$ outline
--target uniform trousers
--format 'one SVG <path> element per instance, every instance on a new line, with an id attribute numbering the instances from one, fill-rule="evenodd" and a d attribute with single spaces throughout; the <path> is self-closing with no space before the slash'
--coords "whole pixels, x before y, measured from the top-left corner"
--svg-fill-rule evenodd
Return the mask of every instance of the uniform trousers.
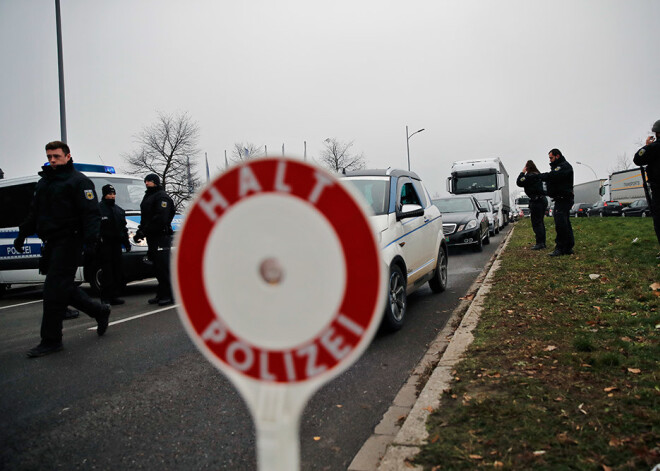
<path id="1" fill-rule="evenodd" d="M 650 183 L 649 185 L 651 192 L 652 201 L 651 208 L 651 212 L 653 219 L 654 228 L 659 244 L 660 242 L 660 184 Z"/>
<path id="2" fill-rule="evenodd" d="M 154 265 L 154 269 L 158 284 L 156 296 L 159 300 L 172 299 L 172 291 L 170 277 L 170 261 L 171 243 L 172 237 L 169 235 L 161 235 L 159 236 L 147 236 L 148 252 L 148 257 Z"/>
<path id="3" fill-rule="evenodd" d="M 101 277 L 101 299 L 105 301 L 115 299 L 120 295 L 123 284 L 122 253 L 122 243 L 119 241 L 104 241 L 99 248 L 99 265 L 102 270 Z"/>
<path id="4" fill-rule="evenodd" d="M 535 237 L 536 244 L 546 244 L 546 231 L 544 223 L 545 211 L 547 207 L 547 200 L 544 196 L 530 201 L 529 205 L 531 222 Z"/>
<path id="5" fill-rule="evenodd" d="M 558 198 L 554 200 L 555 202 L 553 213 L 554 223 L 555 221 L 556 237 L 555 241 L 557 249 L 566 254 L 571 252 L 575 244 L 574 237 L 569 214 L 570 210 L 574 203 L 573 197 L 568 198 Z"/>
<path id="6" fill-rule="evenodd" d="M 54 242 L 47 242 L 42 253 L 41 267 L 46 273 L 43 291 L 43 312 L 41 328 L 41 336 L 43 344 L 61 344 L 63 320 L 68 304 L 94 318 L 101 314 L 103 305 L 93 299 L 78 286 L 74 282 L 75 274 L 81 259 L 81 244 L 75 240 L 70 239 Z"/>

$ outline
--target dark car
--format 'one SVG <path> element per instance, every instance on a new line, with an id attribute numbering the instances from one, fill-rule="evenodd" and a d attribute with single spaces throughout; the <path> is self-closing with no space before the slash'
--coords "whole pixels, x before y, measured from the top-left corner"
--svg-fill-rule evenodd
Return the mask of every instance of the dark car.
<path id="1" fill-rule="evenodd" d="M 587 203 L 578 203 L 574 204 L 569 213 L 570 216 L 575 217 L 587 217 L 588 210 L 592 207 L 592 205 Z"/>
<path id="2" fill-rule="evenodd" d="M 626 217 L 649 217 L 651 214 L 650 208 L 646 199 L 639 199 L 634 201 L 627 207 L 623 208 L 621 216 Z"/>
<path id="3" fill-rule="evenodd" d="M 432 202 L 442 212 L 443 231 L 447 242 L 449 246 L 471 246 L 478 251 L 482 250 L 482 245 L 490 243 L 489 228 L 489 224 L 487 214 L 488 208 L 480 204 L 474 196 L 457 196 L 447 198 L 433 199 Z"/>
<path id="4" fill-rule="evenodd" d="M 594 204 L 588 211 L 588 217 L 600 217 L 621 216 L 623 207 L 621 203 L 617 201 L 602 201 Z"/>

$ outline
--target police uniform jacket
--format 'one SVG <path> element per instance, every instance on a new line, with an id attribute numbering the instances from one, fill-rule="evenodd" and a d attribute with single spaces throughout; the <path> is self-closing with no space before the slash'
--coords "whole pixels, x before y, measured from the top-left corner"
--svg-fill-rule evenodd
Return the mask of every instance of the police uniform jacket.
<path id="1" fill-rule="evenodd" d="M 103 242 L 122 243 L 125 247 L 129 247 L 128 231 L 126 225 L 125 212 L 120 206 L 116 205 L 114 200 L 102 199 L 99 205 L 99 210 L 101 218 L 100 229 L 100 235 Z"/>
<path id="2" fill-rule="evenodd" d="M 175 213 L 174 205 L 172 200 L 160 186 L 147 188 L 140 206 L 141 212 L 141 222 L 139 228 L 144 235 L 148 237 L 153 237 L 172 234 L 171 223 L 174 217 Z"/>
<path id="3" fill-rule="evenodd" d="M 561 156 L 550 164 L 551 168 L 550 172 L 533 175 L 527 175 L 528 179 L 538 180 L 546 182 L 547 189 L 547 193 L 553 200 L 573 198 L 574 175 L 572 166 L 566 160 L 563 156 Z"/>
<path id="4" fill-rule="evenodd" d="M 545 195 L 543 187 L 543 182 L 538 178 L 534 178 L 534 174 L 526 174 L 523 172 L 521 172 L 517 179 L 516 185 L 520 187 L 523 187 L 526 195 L 531 198 L 536 199 Z M 528 178 L 529 175 L 532 178 Z"/>
<path id="5" fill-rule="evenodd" d="M 24 238 L 35 233 L 44 241 L 79 240 L 89 244 L 95 243 L 99 238 L 100 219 L 97 196 L 92 181 L 73 167 L 73 161 L 71 158 L 68 163 L 62 166 L 54 167 L 48 165 L 44 166 L 39 174 L 42 178 L 37 182 L 28 215 L 24 223 L 19 226 L 19 237 Z"/>
<path id="6" fill-rule="evenodd" d="M 660 185 L 660 142 L 656 140 L 656 141 L 639 149 L 633 158 L 633 162 L 637 165 L 641 166 L 643 165 L 647 165 L 647 176 L 649 183 L 656 185 Z"/>

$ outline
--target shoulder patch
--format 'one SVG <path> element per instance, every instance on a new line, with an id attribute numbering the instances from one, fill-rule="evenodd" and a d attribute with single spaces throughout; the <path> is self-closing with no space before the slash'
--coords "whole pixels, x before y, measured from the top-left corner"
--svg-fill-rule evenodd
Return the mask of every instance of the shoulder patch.
<path id="1" fill-rule="evenodd" d="M 162 201 L 161 203 L 161 207 L 166 208 L 167 206 L 167 201 Z"/>
<path id="2" fill-rule="evenodd" d="M 560 170 L 560 167 L 557 167 L 553 170 L 558 171 Z"/>
<path id="3" fill-rule="evenodd" d="M 89 189 L 91 190 L 84 190 L 84 194 L 86 199 L 89 200 L 93 200 L 94 198 L 94 194 L 93 190 Z"/>
<path id="4" fill-rule="evenodd" d="M 643 148 L 638 151 L 638 155 L 640 156 L 644 155 L 644 154 L 646 150 L 646 149 Z"/>
<path id="5" fill-rule="evenodd" d="M 523 178 L 522 176 L 520 180 L 523 181 L 527 178 L 523 176 Z"/>

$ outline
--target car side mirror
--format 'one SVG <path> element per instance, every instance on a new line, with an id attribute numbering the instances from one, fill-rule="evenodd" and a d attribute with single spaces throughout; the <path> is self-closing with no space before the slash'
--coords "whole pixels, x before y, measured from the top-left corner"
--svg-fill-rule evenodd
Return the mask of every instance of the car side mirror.
<path id="1" fill-rule="evenodd" d="M 401 210 L 397 212 L 396 216 L 396 220 L 398 221 L 406 218 L 424 216 L 424 210 L 421 205 L 413 204 L 404 204 L 401 208 Z"/>

